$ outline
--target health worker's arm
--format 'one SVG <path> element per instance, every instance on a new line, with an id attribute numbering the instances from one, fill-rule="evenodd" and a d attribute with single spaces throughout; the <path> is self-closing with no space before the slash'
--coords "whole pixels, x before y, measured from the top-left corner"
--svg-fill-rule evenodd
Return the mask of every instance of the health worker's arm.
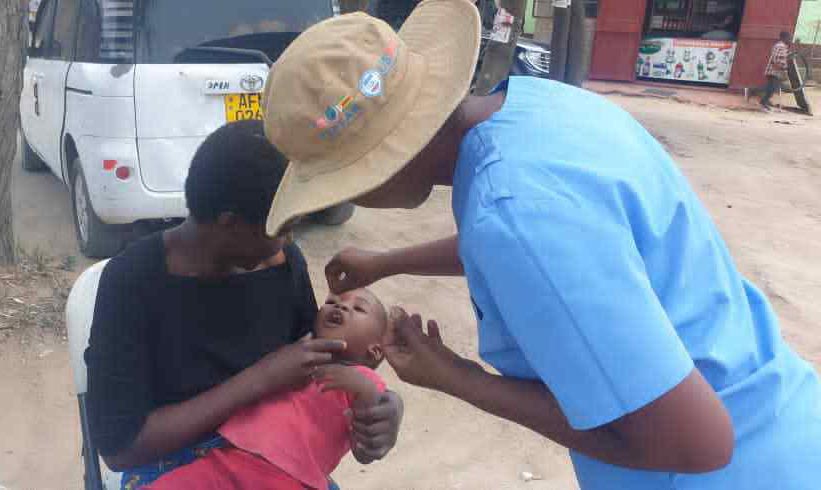
<path id="1" fill-rule="evenodd" d="M 431 276 L 461 276 L 464 272 L 458 254 L 458 234 L 451 237 L 414 246 L 382 252 L 375 252 L 352 248 L 344 250 L 335 256 L 328 264 L 325 271 L 330 288 L 335 294 L 367 286 L 387 277 L 404 274 Z"/>

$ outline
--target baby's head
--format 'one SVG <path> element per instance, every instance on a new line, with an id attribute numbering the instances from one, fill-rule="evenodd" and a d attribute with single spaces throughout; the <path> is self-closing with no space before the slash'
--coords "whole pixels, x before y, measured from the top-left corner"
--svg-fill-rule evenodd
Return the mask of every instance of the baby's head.
<path id="1" fill-rule="evenodd" d="M 382 340 L 387 328 L 387 316 L 386 309 L 376 296 L 367 289 L 357 289 L 338 295 L 330 295 L 320 310 L 314 328 L 314 333 L 317 338 L 344 340 L 348 344 L 345 352 L 340 356 L 342 360 L 376 368 L 384 358 L 384 352 L 382 348 Z"/>

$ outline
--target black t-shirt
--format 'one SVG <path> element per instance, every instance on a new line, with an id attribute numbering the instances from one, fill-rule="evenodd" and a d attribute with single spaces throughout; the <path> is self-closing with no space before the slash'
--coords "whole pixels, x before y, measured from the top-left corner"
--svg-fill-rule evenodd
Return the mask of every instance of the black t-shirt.
<path id="1" fill-rule="evenodd" d="M 157 408 L 187 400 L 224 382 L 267 354 L 299 339 L 311 331 L 317 312 L 317 306 L 304 258 L 296 245 L 288 245 L 285 249 L 287 260 L 283 265 L 213 281 L 170 275 L 167 270 L 163 235 L 159 233 L 138 242 L 106 265 L 99 283 L 89 346 L 85 354 L 88 371 L 88 406 L 92 437 L 102 454 L 109 455 L 128 447 L 140 431 L 148 415 Z"/>

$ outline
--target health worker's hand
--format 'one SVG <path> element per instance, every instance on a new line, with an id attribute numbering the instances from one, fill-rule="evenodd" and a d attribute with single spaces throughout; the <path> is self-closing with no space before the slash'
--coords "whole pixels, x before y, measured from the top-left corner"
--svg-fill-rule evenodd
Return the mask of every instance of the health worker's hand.
<path id="1" fill-rule="evenodd" d="M 451 382 L 458 380 L 460 370 L 484 370 L 479 364 L 461 357 L 446 346 L 443 342 L 438 324 L 432 320 L 427 321 L 427 332 L 423 331 L 421 315 L 410 316 L 400 307 L 391 308 L 388 331 L 383 345 L 387 359 L 402 381 L 422 387 L 447 392 Z"/>
<path id="2" fill-rule="evenodd" d="M 354 248 L 348 248 L 335 255 L 326 266 L 325 273 L 331 291 L 335 294 L 341 294 L 348 291 L 368 286 L 385 277 L 381 269 L 382 267 L 378 260 L 382 255 L 378 253 Z"/>

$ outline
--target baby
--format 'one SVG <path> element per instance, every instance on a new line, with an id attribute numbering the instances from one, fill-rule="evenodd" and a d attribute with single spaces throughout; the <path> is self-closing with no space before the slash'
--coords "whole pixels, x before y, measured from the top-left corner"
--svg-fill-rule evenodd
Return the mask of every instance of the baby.
<path id="1" fill-rule="evenodd" d="M 282 490 L 329 489 L 328 477 L 351 448 L 351 429 L 346 413 L 356 404 L 373 405 L 386 387 L 382 379 L 373 371 L 384 358 L 382 343 L 388 320 L 385 308 L 375 295 L 365 289 L 359 289 L 337 296 L 331 295 L 319 311 L 314 328 L 314 337 L 346 341 L 347 348 L 338 358 L 339 363 L 317 368 L 311 383 L 299 390 L 273 395 L 234 414 L 218 431 L 230 443 L 230 447 L 212 450 L 194 462 L 169 473 L 146 488 L 155 490 L 200 489 L 271 489 Z M 354 456 L 361 462 L 368 462 L 366 458 L 361 458 L 353 447 Z"/>

